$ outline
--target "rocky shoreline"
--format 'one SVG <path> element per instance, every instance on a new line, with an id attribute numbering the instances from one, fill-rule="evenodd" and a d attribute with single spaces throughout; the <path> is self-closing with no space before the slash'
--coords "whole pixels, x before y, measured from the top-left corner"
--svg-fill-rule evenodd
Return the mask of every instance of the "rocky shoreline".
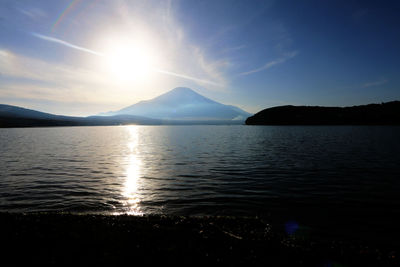
<path id="1" fill-rule="evenodd" d="M 373 266 L 394 266 L 400 263 L 395 251 L 375 248 L 352 241 L 335 240 L 328 236 L 307 236 L 296 230 L 296 226 L 287 225 L 286 229 L 277 225 L 271 224 L 260 218 L 226 217 L 186 217 L 170 216 L 88 215 L 53 213 L 25 214 L 10 213 L 0 213 L 0 235 L 5 248 L 1 250 L 2 262 L 12 265 L 32 263 L 57 265 L 64 264 L 140 264 L 144 265 L 169 264 L 191 266 L 195 265 L 214 264 L 226 266 Z"/>

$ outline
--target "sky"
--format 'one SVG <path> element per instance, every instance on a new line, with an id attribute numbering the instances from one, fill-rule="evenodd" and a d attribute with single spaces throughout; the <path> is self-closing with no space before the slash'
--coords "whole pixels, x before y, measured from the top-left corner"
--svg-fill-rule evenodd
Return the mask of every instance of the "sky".
<path id="1" fill-rule="evenodd" d="M 0 0 L 0 103 L 20 106 L 56 114 L 86 116 L 119 109 L 162 94 L 176 87 L 188 87 L 205 96 L 219 102 L 237 106 L 254 114 L 265 108 L 287 104 L 296 105 L 348 106 L 400 100 L 400 1 L 328 1 L 320 0 L 308 1 L 208 0 L 164 0 L 160 1 L 128 0 Z"/>

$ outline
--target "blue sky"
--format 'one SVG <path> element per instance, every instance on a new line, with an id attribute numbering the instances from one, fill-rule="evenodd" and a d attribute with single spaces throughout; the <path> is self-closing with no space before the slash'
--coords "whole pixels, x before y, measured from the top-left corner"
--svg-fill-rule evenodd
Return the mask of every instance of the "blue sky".
<path id="1" fill-rule="evenodd" d="M 400 41 L 399 20 L 400 1 L 233 1 L 168 0 L 162 1 L 123 1 L 87 0 L 63 1 L 3 0 L 0 4 L 0 103 L 11 104 L 58 114 L 75 115 L 90 115 L 106 111 L 119 109 L 145 99 L 149 99 L 179 86 L 189 87 L 206 96 L 222 103 L 236 105 L 250 112 L 256 112 L 264 108 L 285 104 L 343 106 L 383 102 L 400 99 Z"/>

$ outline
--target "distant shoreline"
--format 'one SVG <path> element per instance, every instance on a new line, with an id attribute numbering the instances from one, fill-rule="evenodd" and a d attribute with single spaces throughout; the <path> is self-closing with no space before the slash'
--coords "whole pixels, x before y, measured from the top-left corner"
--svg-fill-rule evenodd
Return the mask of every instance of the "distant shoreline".
<path id="1" fill-rule="evenodd" d="M 11 117 L 0 116 L 0 128 L 22 128 L 45 127 L 71 127 L 94 126 L 122 126 L 133 125 L 156 126 L 174 125 L 178 126 L 189 125 L 244 125 L 244 121 L 225 121 L 223 120 L 219 121 L 215 120 L 211 121 L 194 121 L 154 120 L 154 122 L 147 121 L 143 122 L 138 122 L 134 119 L 130 119 L 106 118 L 78 118 L 70 120 L 60 119 L 38 119 L 18 117 Z"/>
<path id="2" fill-rule="evenodd" d="M 12 106 L 4 105 L 0 105 L 0 128 L 52 127 L 85 126 L 109 126 L 132 125 L 272 125 L 278 126 L 311 125 L 325 126 L 332 125 L 366 125 L 370 126 L 391 125 L 400 125 L 400 101 L 386 102 L 388 103 L 363 105 L 350 107 L 331 107 L 309 106 L 281 106 L 265 109 L 244 120 L 179 120 L 155 119 L 130 115 L 79 117 L 60 116 Z"/>

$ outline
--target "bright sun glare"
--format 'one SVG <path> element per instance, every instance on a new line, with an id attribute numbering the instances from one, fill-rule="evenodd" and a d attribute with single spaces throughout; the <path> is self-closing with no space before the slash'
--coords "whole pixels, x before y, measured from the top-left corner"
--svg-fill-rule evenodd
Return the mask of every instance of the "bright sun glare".
<path id="1" fill-rule="evenodd" d="M 114 42 L 108 47 L 105 58 L 107 67 L 114 77 L 121 81 L 139 81 L 149 79 L 154 67 L 155 63 L 155 59 L 154 54 L 149 47 L 136 43 Z"/>

